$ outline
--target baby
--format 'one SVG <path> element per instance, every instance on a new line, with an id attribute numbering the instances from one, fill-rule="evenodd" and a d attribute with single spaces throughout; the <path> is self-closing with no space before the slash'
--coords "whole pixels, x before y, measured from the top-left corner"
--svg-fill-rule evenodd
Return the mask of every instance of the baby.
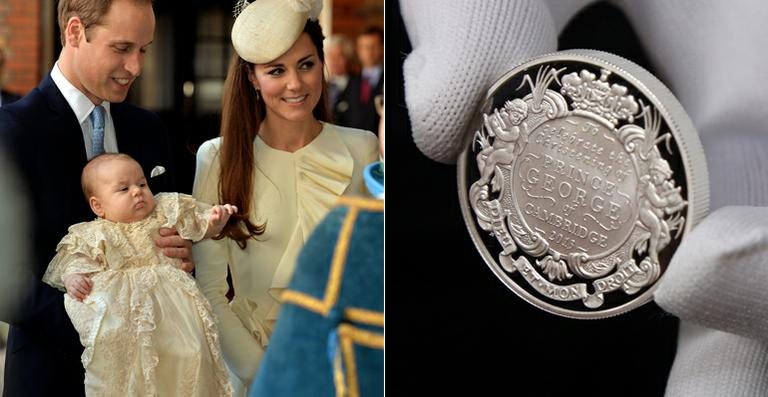
<path id="1" fill-rule="evenodd" d="M 160 227 L 174 227 L 184 239 L 196 241 L 217 235 L 237 208 L 230 205 L 211 206 L 197 202 L 189 195 L 170 193 L 152 195 L 140 165 L 128 155 L 111 153 L 94 157 L 83 169 L 81 181 L 86 198 L 98 219 L 73 225 L 57 247 L 57 253 L 50 263 L 42 281 L 65 291 L 65 308 L 85 347 L 81 360 L 85 369 L 85 389 L 88 396 L 114 395 L 127 396 L 230 396 L 232 391 L 220 351 L 217 329 L 210 305 L 197 288 L 193 278 L 179 268 L 180 260 L 166 257 L 153 243 Z"/>

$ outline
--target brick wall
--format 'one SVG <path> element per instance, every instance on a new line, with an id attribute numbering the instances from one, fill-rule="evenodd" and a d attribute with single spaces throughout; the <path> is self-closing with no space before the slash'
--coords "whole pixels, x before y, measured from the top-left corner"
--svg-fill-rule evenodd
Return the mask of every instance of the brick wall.
<path id="1" fill-rule="evenodd" d="M 363 29 L 369 25 L 375 25 L 383 27 L 383 5 L 384 1 L 380 0 L 333 0 L 333 33 L 343 34 L 352 39 L 354 39 Z"/>
<path id="2" fill-rule="evenodd" d="M 41 1 L 47 2 L 52 0 L 0 0 L 0 42 L 5 42 L 9 50 L 5 73 L 6 79 L 4 87 L 8 90 L 22 94 L 26 93 L 38 84 L 43 71 L 41 69 L 51 61 L 42 59 L 44 51 L 42 39 L 41 14 Z M 383 26 L 383 0 L 332 0 L 333 8 L 332 24 L 334 33 L 342 33 L 353 39 L 366 25 L 376 25 Z M 52 26 L 57 31 L 58 27 Z"/>
<path id="3" fill-rule="evenodd" d="M 41 72 L 41 49 L 40 2 L 27 0 L 0 0 L 0 41 L 5 41 L 8 51 L 8 57 L 5 68 L 6 80 L 4 87 L 10 91 L 25 94 L 39 83 Z"/>

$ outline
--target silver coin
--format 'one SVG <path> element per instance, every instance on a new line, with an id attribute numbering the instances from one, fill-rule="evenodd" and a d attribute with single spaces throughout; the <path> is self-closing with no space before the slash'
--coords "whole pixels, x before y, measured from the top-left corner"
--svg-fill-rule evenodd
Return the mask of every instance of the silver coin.
<path id="1" fill-rule="evenodd" d="M 458 163 L 459 192 L 464 218 L 475 245 L 490 268 L 506 286 L 529 303 L 549 312 L 566 317 L 592 319 L 622 314 L 649 301 L 679 242 L 708 211 L 708 177 L 703 150 L 692 122 L 671 92 L 653 75 L 636 64 L 610 53 L 588 50 L 568 50 L 539 57 L 514 68 L 491 87 L 472 125 L 472 135 Z"/>

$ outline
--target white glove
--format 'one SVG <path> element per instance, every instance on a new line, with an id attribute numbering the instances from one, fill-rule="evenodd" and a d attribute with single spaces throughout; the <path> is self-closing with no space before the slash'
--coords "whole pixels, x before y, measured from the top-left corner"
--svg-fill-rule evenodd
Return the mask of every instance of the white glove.
<path id="1" fill-rule="evenodd" d="M 663 308 L 681 318 L 677 355 L 669 378 L 667 396 L 768 396 L 768 289 L 765 284 L 768 279 L 768 207 L 731 206 L 722 208 L 710 214 L 682 241 L 656 291 L 655 300 Z"/>
<path id="2" fill-rule="evenodd" d="M 413 49 L 404 62 L 405 97 L 412 125 L 414 141 L 421 151 L 433 160 L 445 163 L 455 163 L 472 114 L 491 84 L 518 63 L 528 58 L 555 50 L 557 39 L 554 23 L 545 4 L 534 0 L 511 1 L 505 0 L 476 1 L 472 0 L 401 0 L 400 4 L 402 17 Z"/>
<path id="3" fill-rule="evenodd" d="M 757 0 L 717 1 L 648 0 L 639 2 L 626 0 L 620 4 L 633 23 L 660 77 L 670 85 L 696 125 L 706 154 L 710 181 L 710 207 L 712 212 L 681 244 L 657 289 L 656 300 L 659 305 L 681 319 L 677 354 L 667 384 L 667 396 L 768 396 L 768 338 L 763 330 L 768 322 L 765 299 L 766 252 L 768 224 L 768 210 L 757 206 L 768 206 L 768 179 L 765 172 L 768 167 L 765 155 L 768 151 L 768 127 L 763 120 L 763 110 L 768 104 L 768 93 L 764 87 L 768 73 L 762 41 L 768 34 L 768 4 Z M 729 205 L 743 205 L 752 207 L 721 208 Z"/>

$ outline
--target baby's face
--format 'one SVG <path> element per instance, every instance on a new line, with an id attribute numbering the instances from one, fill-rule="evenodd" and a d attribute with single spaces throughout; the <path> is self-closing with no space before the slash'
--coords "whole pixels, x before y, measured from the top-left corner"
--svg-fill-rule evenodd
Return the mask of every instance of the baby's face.
<path id="1" fill-rule="evenodd" d="M 100 204 L 99 210 L 93 210 L 101 217 L 114 222 L 134 222 L 146 218 L 153 210 L 155 206 L 155 200 L 148 186 L 147 181 L 139 164 L 132 160 L 123 158 L 118 158 L 101 165 L 94 175 L 94 196 Z"/>

